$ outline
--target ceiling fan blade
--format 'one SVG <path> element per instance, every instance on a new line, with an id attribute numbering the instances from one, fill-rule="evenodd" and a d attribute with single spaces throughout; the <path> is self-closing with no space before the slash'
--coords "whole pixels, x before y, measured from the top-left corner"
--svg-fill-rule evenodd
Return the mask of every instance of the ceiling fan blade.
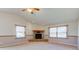
<path id="1" fill-rule="evenodd" d="M 38 11 L 41 9 L 37 8 L 33 8 Z"/>

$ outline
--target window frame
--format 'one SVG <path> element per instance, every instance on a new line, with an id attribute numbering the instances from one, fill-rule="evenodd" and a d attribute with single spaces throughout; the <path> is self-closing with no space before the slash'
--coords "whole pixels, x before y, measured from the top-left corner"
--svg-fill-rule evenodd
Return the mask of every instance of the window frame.
<path id="1" fill-rule="evenodd" d="M 59 25 L 61 26 L 56 26 L 48 27 L 48 37 L 50 38 L 54 38 L 65 39 L 64 37 L 58 37 L 58 31 L 57 33 L 58 27 L 66 27 L 67 29 L 66 35 L 67 37 L 65 38 L 68 38 L 68 25 Z M 56 33 L 56 37 L 50 37 L 50 28 L 57 28 Z"/>
<path id="2" fill-rule="evenodd" d="M 25 32 L 23 33 L 25 33 L 25 37 L 19 37 L 21 38 L 16 37 L 16 35 L 15 36 L 17 40 L 18 39 L 22 39 L 26 38 L 26 26 L 22 25 L 19 25 L 15 24 L 15 34 L 16 34 L 16 30 L 16 26 L 24 27 L 25 28 Z"/>
<path id="3" fill-rule="evenodd" d="M 49 32 L 48 35 L 50 38 L 50 28 L 57 28 L 55 27 L 49 27 L 48 32 Z M 56 31 L 56 36 L 57 36 L 57 29 Z M 56 37 L 52 37 L 52 38 L 56 38 Z"/>

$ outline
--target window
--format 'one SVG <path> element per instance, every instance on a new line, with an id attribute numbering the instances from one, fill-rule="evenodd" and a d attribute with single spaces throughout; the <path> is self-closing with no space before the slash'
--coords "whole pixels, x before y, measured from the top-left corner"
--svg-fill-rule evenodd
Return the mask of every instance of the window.
<path id="1" fill-rule="evenodd" d="M 24 38 L 26 36 L 25 33 L 25 27 L 23 26 L 16 26 L 16 38 Z"/>
<path id="2" fill-rule="evenodd" d="M 58 37 L 61 37 L 66 38 L 67 36 L 67 27 L 65 26 L 61 27 L 58 27 Z"/>
<path id="3" fill-rule="evenodd" d="M 58 28 L 51 28 L 49 29 L 50 33 L 50 37 L 56 37 L 56 29 Z"/>
<path id="4" fill-rule="evenodd" d="M 67 36 L 67 26 L 62 26 L 60 27 L 55 27 L 49 28 L 49 37 L 55 37 L 62 38 L 66 38 Z"/>

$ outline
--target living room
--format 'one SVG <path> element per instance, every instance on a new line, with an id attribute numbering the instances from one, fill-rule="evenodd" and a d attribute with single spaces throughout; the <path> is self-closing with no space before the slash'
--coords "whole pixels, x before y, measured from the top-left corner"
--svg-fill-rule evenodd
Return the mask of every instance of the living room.
<path id="1" fill-rule="evenodd" d="M 54 49 L 55 48 L 55 51 L 56 50 L 69 49 L 73 50 L 72 49 L 76 50 L 75 49 L 77 50 L 78 48 L 78 35 L 79 31 L 78 30 L 79 26 L 78 21 L 79 23 L 78 13 L 79 15 L 79 9 L 77 8 L 0 8 L 0 45 L 1 49 L 12 49 L 16 48 L 15 49 L 19 46 L 18 50 L 20 48 L 21 50 L 21 46 L 19 45 L 26 45 L 23 47 L 27 47 L 27 45 L 33 44 L 37 45 L 34 49 Z M 48 48 L 48 46 L 50 43 L 52 48 Z M 46 48 L 40 48 L 38 47 L 42 47 L 42 45 L 46 45 L 44 47 Z M 56 48 L 54 47 L 52 46 L 55 45 L 59 45 L 61 46 L 57 46 Z M 32 51 L 33 45 L 32 48 L 23 48 L 26 49 L 31 49 Z M 65 46 L 61 48 L 57 48 L 58 47 L 60 47 L 63 46 Z M 41 46 L 40 46 L 37 44 L 41 44 Z M 47 44 L 47 48 L 46 46 Z M 4 47 L 6 48 L 3 48 Z M 66 47 L 68 48 L 65 48 Z"/>

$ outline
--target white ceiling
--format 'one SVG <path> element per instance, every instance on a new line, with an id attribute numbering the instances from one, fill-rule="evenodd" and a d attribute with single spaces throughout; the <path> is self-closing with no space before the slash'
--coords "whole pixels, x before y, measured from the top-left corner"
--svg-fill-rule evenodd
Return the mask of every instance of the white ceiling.
<path id="1" fill-rule="evenodd" d="M 22 8 L 0 8 L 1 13 L 2 12 L 6 12 L 16 14 L 25 18 L 25 19 L 34 23 L 41 24 L 41 25 L 54 24 L 65 22 L 74 21 L 78 19 L 79 13 L 79 9 L 77 8 L 40 8 L 40 12 L 39 12 L 35 14 L 30 14 L 29 12 L 23 13 L 22 10 L 21 12 Z"/>

